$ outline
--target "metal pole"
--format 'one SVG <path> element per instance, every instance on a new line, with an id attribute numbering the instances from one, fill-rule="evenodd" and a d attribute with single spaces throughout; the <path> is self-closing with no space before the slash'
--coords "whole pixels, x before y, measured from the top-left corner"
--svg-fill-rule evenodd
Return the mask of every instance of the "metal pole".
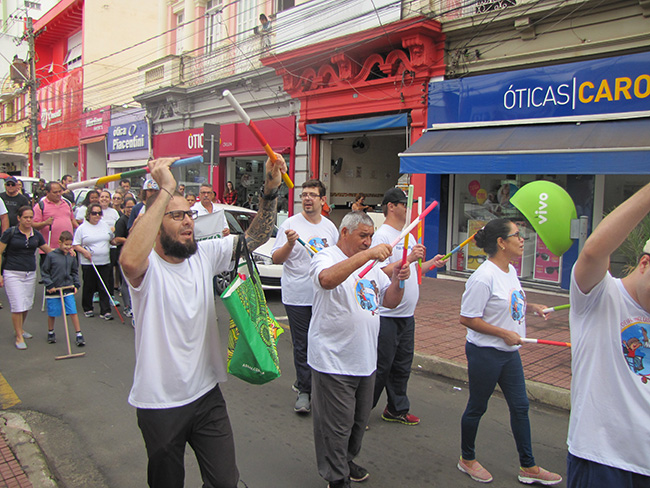
<path id="1" fill-rule="evenodd" d="M 41 178 L 40 151 L 38 134 L 39 114 L 39 110 L 37 96 L 37 83 L 35 67 L 35 40 L 33 24 L 33 18 L 27 17 L 27 37 L 29 46 L 30 72 L 29 86 L 30 90 L 30 116 L 32 144 L 32 158 L 33 168 L 36 177 Z"/>

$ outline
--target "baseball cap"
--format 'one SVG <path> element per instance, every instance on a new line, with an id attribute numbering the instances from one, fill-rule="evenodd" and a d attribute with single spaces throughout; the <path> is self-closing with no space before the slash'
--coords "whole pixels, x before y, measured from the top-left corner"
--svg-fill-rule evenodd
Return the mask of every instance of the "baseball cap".
<path id="1" fill-rule="evenodd" d="M 160 189 L 159 188 L 156 182 L 152 179 L 148 179 L 144 182 L 143 186 L 143 190 L 154 190 L 158 191 Z"/>
<path id="2" fill-rule="evenodd" d="M 10 182 L 17 183 L 17 179 L 13 176 L 9 176 L 9 177 L 5 179 L 5 183 Z"/>
<path id="3" fill-rule="evenodd" d="M 385 192 L 382 202 L 382 205 L 386 205 L 388 203 L 402 203 L 407 204 L 408 200 L 406 194 L 401 189 L 397 188 L 392 188 Z"/>

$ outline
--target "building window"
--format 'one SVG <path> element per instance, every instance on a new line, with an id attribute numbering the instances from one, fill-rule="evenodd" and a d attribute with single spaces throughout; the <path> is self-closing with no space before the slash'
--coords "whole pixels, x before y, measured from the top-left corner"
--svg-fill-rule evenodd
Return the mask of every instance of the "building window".
<path id="1" fill-rule="evenodd" d="M 277 12 L 280 12 L 288 9 L 294 7 L 296 1 L 292 0 L 278 0 L 277 3 Z"/>
<path id="2" fill-rule="evenodd" d="M 185 13 L 181 12 L 176 15 L 176 54 L 181 55 L 183 51 L 183 44 L 184 38 L 183 34 L 184 28 L 183 24 L 184 20 L 184 14 Z"/>
<path id="3" fill-rule="evenodd" d="M 68 71 L 70 71 L 81 66 L 82 66 L 82 33 L 80 30 L 79 32 L 70 37 L 68 40 L 67 54 L 65 58 L 64 63 L 67 67 Z"/>
<path id="4" fill-rule="evenodd" d="M 237 34 L 239 39 L 243 39 L 249 37 L 253 32 L 258 20 L 257 15 L 257 5 L 255 0 L 240 0 L 237 4 L 238 9 L 237 14 Z"/>
<path id="5" fill-rule="evenodd" d="M 217 50 L 217 46 L 221 36 L 222 6 L 222 0 L 210 0 L 206 6 L 205 49 L 206 53 L 210 53 Z"/>

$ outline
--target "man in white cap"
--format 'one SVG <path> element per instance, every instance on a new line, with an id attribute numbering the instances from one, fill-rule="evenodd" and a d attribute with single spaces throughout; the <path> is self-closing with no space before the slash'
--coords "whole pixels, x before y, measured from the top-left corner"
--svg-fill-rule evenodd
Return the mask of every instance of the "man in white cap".
<path id="1" fill-rule="evenodd" d="M 137 217 L 145 212 L 147 199 L 156 194 L 160 191 L 157 183 L 152 179 L 146 179 L 143 185 L 142 192 L 142 201 L 137 204 L 133 208 L 127 224 L 127 229 L 130 230 Z"/>
<path id="2" fill-rule="evenodd" d="M 584 487 L 595 488 L 607 487 L 634 488 L 650 486 L 650 381 L 650 350 L 643 343 L 650 326 L 650 239 L 646 244 L 634 270 L 622 279 L 616 279 L 609 273 L 610 257 L 647 214 L 650 209 L 650 184 L 648 184 L 610 213 L 596 228 L 586 242 L 572 271 L 570 294 L 570 319 L 572 354 L 571 410 L 568 436 L 567 487 L 572 488 Z"/>

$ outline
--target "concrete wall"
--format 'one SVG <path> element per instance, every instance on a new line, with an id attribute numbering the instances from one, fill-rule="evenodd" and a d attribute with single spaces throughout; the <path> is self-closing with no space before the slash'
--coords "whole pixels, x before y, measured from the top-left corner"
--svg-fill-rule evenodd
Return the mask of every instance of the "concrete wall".
<path id="1" fill-rule="evenodd" d="M 134 101 L 132 97 L 140 91 L 137 68 L 157 58 L 157 38 L 138 45 L 137 44 L 158 34 L 158 18 L 159 12 L 157 0 L 139 0 L 135 2 L 125 2 L 114 0 L 100 1 L 85 1 L 83 65 L 84 63 L 84 106 L 94 108 L 109 105 L 120 105 Z"/>

